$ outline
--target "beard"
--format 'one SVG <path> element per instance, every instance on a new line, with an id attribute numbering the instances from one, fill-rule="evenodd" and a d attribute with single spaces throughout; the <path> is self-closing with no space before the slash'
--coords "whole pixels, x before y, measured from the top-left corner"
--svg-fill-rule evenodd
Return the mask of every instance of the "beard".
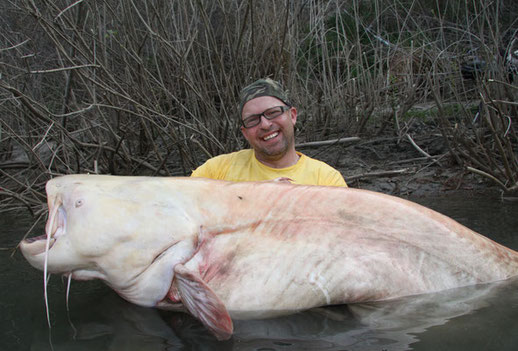
<path id="1" fill-rule="evenodd" d="M 294 147 L 294 138 L 292 134 L 291 136 L 281 133 L 281 137 L 279 141 L 274 145 L 270 145 L 266 146 L 261 144 L 257 145 L 252 145 L 252 146 L 256 153 L 261 155 L 265 158 L 272 159 L 279 159 L 286 155 L 290 149 Z"/>

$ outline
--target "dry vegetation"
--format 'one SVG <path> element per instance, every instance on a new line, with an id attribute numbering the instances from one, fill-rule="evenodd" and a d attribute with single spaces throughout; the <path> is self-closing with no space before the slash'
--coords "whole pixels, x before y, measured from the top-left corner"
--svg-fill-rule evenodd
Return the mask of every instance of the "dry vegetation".
<path id="1" fill-rule="evenodd" d="M 1 4 L 0 65 L 0 208 L 4 210 L 22 206 L 39 213 L 45 200 L 43 187 L 46 180 L 58 174 L 86 172 L 116 174 L 185 175 L 210 156 L 244 147 L 236 119 L 236 98 L 241 87 L 257 78 L 268 76 L 284 82 L 299 110 L 298 141 L 303 142 L 353 136 L 368 140 L 388 135 L 414 143 L 409 131 L 412 124 L 421 123 L 440 135 L 455 162 L 509 190 L 516 186 L 518 180 L 517 129 L 517 85 L 509 81 L 505 58 L 518 28 L 518 5 L 514 0 L 434 1 L 386 0 L 320 1 L 152 0 L 146 1 L 126 0 L 6 0 Z M 476 79 L 466 80 L 460 74 L 460 65 L 475 58 L 487 63 Z M 415 108 L 429 107 L 425 115 Z"/>

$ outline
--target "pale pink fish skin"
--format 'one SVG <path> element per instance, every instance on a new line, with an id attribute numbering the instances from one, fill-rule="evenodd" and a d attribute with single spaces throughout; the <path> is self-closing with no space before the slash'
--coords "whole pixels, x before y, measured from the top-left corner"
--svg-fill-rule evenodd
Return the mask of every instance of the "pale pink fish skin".
<path id="1" fill-rule="evenodd" d="M 229 311 L 235 316 L 266 315 L 324 305 L 382 300 L 403 296 L 432 292 L 462 286 L 505 279 L 518 274 L 518 253 L 498 244 L 443 215 L 411 202 L 394 197 L 363 190 L 320 187 L 283 186 L 274 184 L 256 185 L 236 183 L 209 190 L 218 200 L 218 211 L 226 215 L 214 216 L 204 222 L 204 229 L 212 238 L 186 266 L 191 269 L 196 269 L 212 289 L 221 297 Z M 202 195 L 199 208 L 204 208 Z"/>
<path id="2" fill-rule="evenodd" d="M 412 202 L 374 192 L 345 188 L 292 185 L 284 182 L 236 183 L 194 178 L 124 177 L 81 175 L 72 175 L 52 179 L 47 185 L 49 211 L 59 217 L 47 231 L 56 238 L 49 251 L 48 268 L 49 273 L 71 274 L 76 279 L 102 279 L 127 300 L 140 305 L 189 310 L 220 338 L 227 338 L 232 329 L 230 318 L 247 318 L 270 317 L 324 305 L 384 300 L 410 295 L 434 292 L 457 287 L 501 280 L 518 275 L 518 253 L 494 242 L 447 217 Z M 33 266 L 43 270 L 42 243 L 25 241 L 20 244 L 23 254 Z M 225 325 L 216 325 L 219 318 L 228 320 Z M 205 309 L 214 312 L 204 317 Z"/>

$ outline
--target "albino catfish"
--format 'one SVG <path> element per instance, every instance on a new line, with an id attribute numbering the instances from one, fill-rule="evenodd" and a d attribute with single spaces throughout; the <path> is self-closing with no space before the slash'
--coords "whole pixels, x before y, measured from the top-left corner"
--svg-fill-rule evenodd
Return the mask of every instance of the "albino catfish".
<path id="1" fill-rule="evenodd" d="M 125 299 L 138 305 L 190 312 L 220 339 L 228 339 L 233 333 L 232 319 L 268 318 L 320 306 L 385 300 L 505 279 L 518 275 L 518 252 L 500 245 L 441 214 L 406 200 L 370 191 L 345 188 L 293 185 L 282 182 L 250 182 L 236 183 L 196 178 L 158 177 L 131 177 L 84 175 L 69 175 L 50 180 L 46 185 L 49 213 L 44 235 L 22 241 L 20 245 L 23 254 L 31 265 L 48 273 L 62 274 L 75 279 L 101 279 Z"/>

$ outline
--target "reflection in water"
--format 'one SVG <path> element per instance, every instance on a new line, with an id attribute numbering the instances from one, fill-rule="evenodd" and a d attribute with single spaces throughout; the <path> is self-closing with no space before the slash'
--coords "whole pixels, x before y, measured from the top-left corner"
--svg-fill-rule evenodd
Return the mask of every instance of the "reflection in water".
<path id="1" fill-rule="evenodd" d="M 52 328 L 52 346 L 54 350 L 165 350 L 169 347 L 175 349 L 184 345 L 174 331 L 165 323 L 156 310 L 139 307 L 126 302 L 113 293 L 110 292 L 96 304 L 85 306 L 79 306 L 82 312 L 76 317 L 72 317 L 70 323 L 56 333 Z M 42 327 L 31 350 L 48 350 L 48 329 Z"/>
<path id="2" fill-rule="evenodd" d="M 41 272 L 32 269 L 18 253 L 11 259 L 9 251 L 0 251 L 0 280 L 3 284 L 0 308 L 0 325 L 4 335 L 0 342 L 0 350 L 137 350 L 141 351 L 190 349 L 201 350 L 410 350 L 516 350 L 518 343 L 518 278 L 505 282 L 463 288 L 431 294 L 403 298 L 391 301 L 349 306 L 336 306 L 316 309 L 280 318 L 252 321 L 235 321 L 235 334 L 231 340 L 219 342 L 196 320 L 185 314 L 166 312 L 140 307 L 127 303 L 99 282 L 74 282 L 72 286 L 70 315 L 68 317 L 64 304 L 64 286 L 53 276 L 49 289 L 53 327 L 50 332 L 46 324 Z M 518 250 L 518 238 L 516 234 L 518 204 L 502 204 L 492 201 L 460 198 L 436 201 L 427 204 L 486 235 L 493 234 L 492 239 Z M 1 247 L 14 247 L 30 222 L 20 231 L 21 221 L 2 216 L 0 223 L 4 234 L 0 239 Z"/>
<path id="3" fill-rule="evenodd" d="M 478 310 L 496 308 L 502 299 L 518 306 L 518 297 L 514 292 L 518 291 L 518 278 L 510 281 L 462 288 L 438 293 L 403 298 L 391 301 L 349 306 L 336 306 L 316 309 L 280 318 L 265 320 L 235 321 L 235 334 L 231 340 L 219 343 L 198 321 L 186 314 L 159 311 L 155 309 L 139 307 L 126 302 L 110 291 L 98 304 L 79 306 L 82 311 L 78 317 L 72 319 L 73 325 L 68 324 L 66 333 L 52 331 L 52 350 L 173 350 L 185 348 L 194 349 L 247 350 L 410 350 L 419 339 L 420 335 L 435 327 L 443 326 L 454 318 L 458 318 Z M 42 325 L 30 350 L 49 350 L 48 329 Z M 477 349 L 480 339 L 470 340 L 466 345 L 466 335 L 472 334 L 471 330 L 459 329 L 457 337 L 461 339 L 455 346 L 465 345 L 460 349 Z M 487 316 L 492 315 L 486 311 Z"/>

